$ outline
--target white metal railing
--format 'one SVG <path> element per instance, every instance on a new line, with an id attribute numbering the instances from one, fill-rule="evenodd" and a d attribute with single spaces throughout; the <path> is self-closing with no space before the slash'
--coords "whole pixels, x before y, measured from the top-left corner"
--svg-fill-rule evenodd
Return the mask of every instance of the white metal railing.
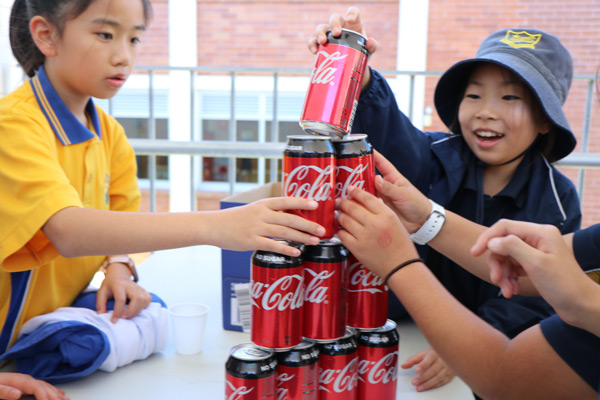
<path id="1" fill-rule="evenodd" d="M 235 191 L 236 177 L 235 158 L 260 158 L 279 159 L 283 155 L 284 143 L 278 142 L 279 133 L 278 106 L 279 79 L 281 75 L 310 75 L 311 69 L 235 68 L 144 66 L 135 69 L 148 74 L 148 139 L 129 139 L 137 155 L 145 155 L 149 156 L 148 173 L 151 211 L 156 210 L 156 156 L 182 154 L 192 156 L 191 180 L 192 192 L 191 205 L 195 210 L 195 158 L 200 157 L 222 157 L 229 158 L 228 178 L 230 194 Z M 228 141 L 197 141 L 181 142 L 166 140 L 157 140 L 154 109 L 154 77 L 156 71 L 186 71 L 190 72 L 191 128 L 192 134 L 199 118 L 196 114 L 195 99 L 196 88 L 194 84 L 196 75 L 202 73 L 217 73 L 228 74 L 231 80 L 230 91 L 230 117 Z M 235 80 L 240 73 L 272 75 L 273 79 L 273 103 L 271 131 L 266 143 L 252 142 L 237 142 L 235 103 Z M 577 187 L 581 199 L 583 195 L 585 169 L 600 168 L 600 153 L 587 153 L 589 139 L 590 123 L 596 75 L 575 75 L 573 79 L 587 81 L 586 101 L 581 141 L 581 153 L 572 154 L 557 163 L 558 166 L 579 169 Z M 412 107 L 414 96 L 415 78 L 419 76 L 441 76 L 440 72 L 416 71 L 379 71 L 386 76 L 405 76 L 409 77 L 408 108 L 407 115 L 412 115 Z M 277 163 L 271 163 L 270 180 L 274 182 L 277 178 Z M 109 101 L 109 113 L 112 113 L 112 102 Z"/>

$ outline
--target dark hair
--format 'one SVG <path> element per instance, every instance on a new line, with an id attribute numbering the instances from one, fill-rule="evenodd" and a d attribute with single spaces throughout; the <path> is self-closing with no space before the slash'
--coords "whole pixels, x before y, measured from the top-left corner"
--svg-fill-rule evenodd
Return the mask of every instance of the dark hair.
<path id="1" fill-rule="evenodd" d="M 15 0 L 11 10 L 10 21 L 9 34 L 12 52 L 19 63 L 29 77 L 33 77 L 38 69 L 45 61 L 45 57 L 36 46 L 31 35 L 29 28 L 29 21 L 35 16 L 39 15 L 45 18 L 57 28 L 59 33 L 62 33 L 65 22 L 78 16 L 84 12 L 95 0 Z M 144 8 L 144 17 L 146 24 L 151 19 L 152 11 L 150 0 L 141 0 Z"/>

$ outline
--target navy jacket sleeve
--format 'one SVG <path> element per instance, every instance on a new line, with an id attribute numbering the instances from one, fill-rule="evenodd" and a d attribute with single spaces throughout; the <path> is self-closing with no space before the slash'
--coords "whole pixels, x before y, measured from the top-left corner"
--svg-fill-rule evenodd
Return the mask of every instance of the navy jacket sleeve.
<path id="1" fill-rule="evenodd" d="M 383 76 L 376 71 L 371 70 L 371 79 L 368 85 L 361 94 L 352 129 L 352 133 L 366 133 L 372 146 L 394 164 L 401 173 L 423 192 L 426 188 L 429 182 L 431 162 L 430 137 L 415 127 L 407 117 L 399 109 L 392 91 Z"/>
<path id="2" fill-rule="evenodd" d="M 600 223 L 576 232 L 573 238 L 573 248 L 575 256 L 580 266 L 585 270 L 597 269 L 600 268 Z"/>

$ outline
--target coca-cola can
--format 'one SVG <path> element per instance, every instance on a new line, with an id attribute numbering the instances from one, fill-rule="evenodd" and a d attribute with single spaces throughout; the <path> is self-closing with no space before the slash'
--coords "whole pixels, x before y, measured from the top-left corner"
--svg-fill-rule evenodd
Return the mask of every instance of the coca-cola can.
<path id="1" fill-rule="evenodd" d="M 304 276 L 303 261 L 301 257 L 294 257 L 268 251 L 254 251 L 251 260 L 251 341 L 257 346 L 278 351 L 286 350 L 298 345 L 302 340 L 304 289 Z"/>
<path id="2" fill-rule="evenodd" d="M 355 339 L 355 332 L 349 328 L 343 337 L 335 341 L 328 343 L 323 343 L 319 345 L 320 354 L 319 363 L 319 400 L 357 400 L 358 370 L 358 365 L 359 359 L 357 343 Z M 373 397 L 369 399 L 380 399 L 377 397 Z"/>
<path id="3" fill-rule="evenodd" d="M 335 188 L 335 198 L 348 198 L 348 187 L 353 186 L 361 189 L 375 195 L 375 167 L 373 157 L 373 149 L 368 139 L 366 134 L 353 134 L 337 139 L 332 139 L 336 159 Z"/>
<path id="4" fill-rule="evenodd" d="M 340 37 L 334 37 L 329 31 L 327 43 L 318 47 L 316 63 L 311 75 L 310 84 L 305 99 L 300 125 L 306 132 L 317 134 L 335 136 L 343 136 L 350 133 L 360 93 L 369 53 L 366 48 L 366 38 L 359 33 L 343 28 Z"/>
<path id="5" fill-rule="evenodd" d="M 226 363 L 225 392 L 225 400 L 255 400 L 274 399 L 276 391 L 276 371 L 277 363 L 273 351 L 258 348 L 250 343 L 242 343 L 231 348 L 229 357 Z"/>
<path id="6" fill-rule="evenodd" d="M 392 400 L 396 398 L 398 367 L 398 355 L 399 337 L 396 327 L 396 323 L 391 320 L 387 320 L 386 324 L 378 329 L 374 330 L 359 331 L 357 336 L 359 361 L 358 372 L 358 400 L 369 400 L 373 399 Z"/>
<path id="7" fill-rule="evenodd" d="M 355 328 L 366 329 L 371 329 L 378 328 L 386 324 L 388 309 L 388 288 L 383 279 L 378 276 L 365 267 L 351 254 L 349 254 L 348 269 L 347 314 L 347 325 Z"/>
<path id="8" fill-rule="evenodd" d="M 299 345 L 288 351 L 276 355 L 278 363 L 277 368 L 277 400 L 318 400 L 318 369 L 319 351 L 314 341 L 307 340 L 303 340 Z"/>
<path id="9" fill-rule="evenodd" d="M 318 245 L 306 246 L 303 254 L 304 262 L 305 295 L 304 300 L 304 324 L 303 329 L 304 337 L 319 341 L 332 341 L 344 336 L 346 329 L 346 304 L 348 251 L 337 237 L 321 241 Z"/>
<path id="10" fill-rule="evenodd" d="M 283 157 L 283 196 L 305 198 L 317 201 L 319 205 L 316 210 L 295 210 L 289 211 L 317 223 L 324 227 L 326 231 L 323 238 L 331 238 L 337 230 L 337 224 L 335 220 L 335 200 L 334 196 L 335 176 L 335 158 L 333 146 L 329 137 L 310 135 L 289 135 Z"/>

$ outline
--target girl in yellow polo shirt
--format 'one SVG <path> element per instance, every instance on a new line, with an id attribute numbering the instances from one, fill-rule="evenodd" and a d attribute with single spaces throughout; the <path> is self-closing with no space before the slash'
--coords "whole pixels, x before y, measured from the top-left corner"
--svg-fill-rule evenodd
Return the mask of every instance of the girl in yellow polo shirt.
<path id="1" fill-rule="evenodd" d="M 10 34 L 13 52 L 30 79 L 12 93 L 0 100 L 0 222 L 0 355 L 13 343 L 21 325 L 30 318 L 69 305 L 88 285 L 101 264 L 105 263 L 106 278 L 98 293 L 97 310 L 103 313 L 108 298 L 115 298 L 114 318 L 128 318 L 136 315 L 150 303 L 150 295 L 131 279 L 132 269 L 126 254 L 204 244 L 235 250 L 264 249 L 297 256 L 300 251 L 269 238 L 276 237 L 315 245 L 325 230 L 319 225 L 281 211 L 294 208 L 311 209 L 316 207 L 316 202 L 295 198 L 269 199 L 223 211 L 180 213 L 137 213 L 141 195 L 137 186 L 135 157 L 122 128 L 114 119 L 95 106 L 91 98 L 110 98 L 116 94 L 131 73 L 140 40 L 151 14 L 150 0 L 16 0 L 11 11 Z M 22 394 L 49 395 L 52 400 L 65 396 L 52 386 L 25 376 L 0 373 L 0 398 L 18 398 Z"/>

